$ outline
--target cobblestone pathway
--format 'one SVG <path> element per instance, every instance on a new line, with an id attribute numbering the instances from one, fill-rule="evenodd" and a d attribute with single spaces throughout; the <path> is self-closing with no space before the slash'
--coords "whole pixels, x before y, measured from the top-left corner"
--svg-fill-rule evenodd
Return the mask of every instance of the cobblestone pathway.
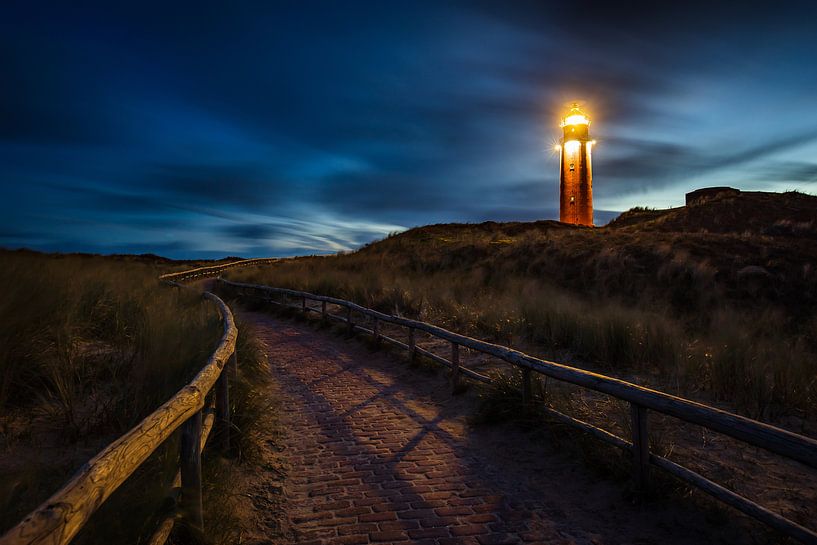
<path id="1" fill-rule="evenodd" d="M 360 342 L 264 314 L 245 312 L 241 317 L 253 322 L 267 346 L 273 374 L 282 392 L 289 474 L 286 495 L 287 515 L 297 543 L 334 544 L 396 543 L 449 544 L 506 544 L 517 543 L 580 544 L 634 543 L 639 545 L 674 543 L 741 543 L 746 537 L 732 530 L 712 527 L 699 512 L 674 505 L 634 506 L 625 500 L 619 484 L 605 481 L 551 445 L 532 445 L 522 432 L 500 428 L 471 429 L 465 420 L 473 400 L 467 395 L 452 397 L 442 376 L 411 368 L 396 355 L 371 350 Z"/>

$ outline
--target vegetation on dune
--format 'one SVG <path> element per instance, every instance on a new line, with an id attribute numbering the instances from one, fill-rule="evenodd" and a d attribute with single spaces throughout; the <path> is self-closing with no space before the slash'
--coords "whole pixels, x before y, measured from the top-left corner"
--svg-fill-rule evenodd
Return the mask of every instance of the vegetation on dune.
<path id="1" fill-rule="evenodd" d="M 553 222 L 427 226 L 395 235 L 348 255 L 304 258 L 228 272 L 228 278 L 303 290 L 345 298 L 379 310 L 414 317 L 575 364 L 593 366 L 614 374 L 636 373 L 663 389 L 725 402 L 751 416 L 769 418 L 790 414 L 813 419 L 817 414 L 817 242 L 817 198 L 795 193 L 742 195 L 669 211 L 637 210 L 622 216 L 627 219 L 600 229 L 576 228 Z"/>
<path id="2" fill-rule="evenodd" d="M 162 286 L 156 277 L 178 265 L 142 256 L 118 257 L 44 255 L 23 251 L 2 253 L 4 295 L 0 302 L 0 501 L 0 533 L 12 526 L 62 485 L 75 469 L 177 392 L 202 367 L 218 342 L 222 328 L 214 307 L 193 291 Z M 78 537 L 78 543 L 136 542 L 150 532 L 178 467 L 178 443 L 176 437 L 165 444 L 111 498 Z M 236 454 L 240 460 L 254 452 L 254 423 L 265 404 L 258 392 L 265 358 L 254 345 L 249 329 L 239 336 L 239 351 L 244 353 L 239 378 L 234 384 L 232 401 L 237 434 Z M 225 535 L 223 542 L 230 542 L 235 532 L 226 515 L 209 529 L 213 535 Z M 205 476 L 212 489 L 233 470 L 228 465 Z"/>
<path id="3" fill-rule="evenodd" d="M 236 377 L 231 383 L 231 408 L 233 432 L 231 436 L 232 459 L 228 460 L 222 457 L 206 455 L 203 460 L 203 470 L 205 477 L 203 484 L 203 501 L 205 528 L 209 543 L 213 545 L 231 545 L 242 542 L 242 533 L 247 522 L 242 500 L 247 501 L 242 492 L 246 485 L 247 478 L 242 470 L 246 468 L 253 468 L 266 463 L 262 454 L 262 444 L 271 435 L 277 438 L 280 431 L 276 398 L 271 396 L 267 387 L 270 381 L 269 366 L 263 343 L 257 338 L 251 325 L 239 319 L 237 325 L 240 332 L 236 347 L 240 360 Z M 267 509 L 278 509 L 277 505 L 267 504 Z"/>
<path id="4" fill-rule="evenodd" d="M 68 440 L 125 431 L 174 393 L 207 358 L 219 336 L 218 319 L 211 307 L 193 292 L 162 288 L 157 280 L 160 270 L 154 266 L 120 263 L 102 258 L 5 254 L 1 271 L 5 291 L 0 310 L 2 320 L 0 350 L 0 410 L 25 408 L 34 421 L 58 425 L 61 434 Z"/>

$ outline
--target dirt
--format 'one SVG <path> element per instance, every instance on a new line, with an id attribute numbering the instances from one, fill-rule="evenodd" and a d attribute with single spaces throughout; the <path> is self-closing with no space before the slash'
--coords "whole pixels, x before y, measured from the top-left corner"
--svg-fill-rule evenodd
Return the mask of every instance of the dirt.
<path id="1" fill-rule="evenodd" d="M 254 464 L 242 464 L 236 465 L 237 482 L 233 483 L 233 488 L 239 497 L 234 510 L 242 529 L 240 542 L 260 545 L 291 542 L 293 534 L 285 514 L 284 506 L 287 500 L 285 496 L 286 475 L 290 472 L 286 452 L 286 433 L 276 415 L 269 414 L 257 426 L 264 431 L 264 438 L 259 443 L 259 452 Z M 269 385 L 269 397 L 274 398 L 280 397 L 280 386 L 275 382 Z"/>

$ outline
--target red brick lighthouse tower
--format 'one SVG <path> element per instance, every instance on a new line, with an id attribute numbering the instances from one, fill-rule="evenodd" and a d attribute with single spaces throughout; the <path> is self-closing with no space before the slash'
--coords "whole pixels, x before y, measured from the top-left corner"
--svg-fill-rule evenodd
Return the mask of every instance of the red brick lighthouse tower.
<path id="1" fill-rule="evenodd" d="M 582 112 L 577 103 L 573 103 L 567 116 L 562 120 L 563 136 L 560 146 L 560 221 L 572 224 L 592 226 L 593 222 L 591 149 L 595 142 L 589 138 L 589 118 Z"/>

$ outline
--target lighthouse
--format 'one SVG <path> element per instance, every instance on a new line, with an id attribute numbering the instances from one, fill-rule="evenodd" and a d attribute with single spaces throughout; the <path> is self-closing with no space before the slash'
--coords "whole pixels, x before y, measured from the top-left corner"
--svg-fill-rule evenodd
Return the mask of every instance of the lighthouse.
<path id="1" fill-rule="evenodd" d="M 558 148 L 560 152 L 560 221 L 565 223 L 589 226 L 593 226 L 592 179 L 592 170 L 591 151 L 594 141 L 590 139 L 589 132 L 590 121 L 587 115 L 582 111 L 577 103 L 573 103 L 560 125 L 563 130 L 563 137 Z"/>

